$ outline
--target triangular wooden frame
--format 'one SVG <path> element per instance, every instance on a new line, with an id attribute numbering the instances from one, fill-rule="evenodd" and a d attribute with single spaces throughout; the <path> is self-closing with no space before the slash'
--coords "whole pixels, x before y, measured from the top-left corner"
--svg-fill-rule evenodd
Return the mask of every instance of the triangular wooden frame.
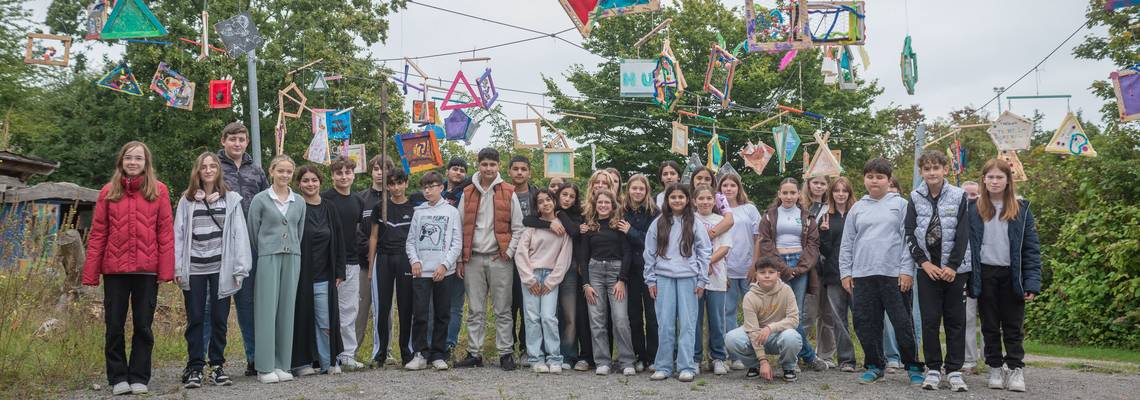
<path id="1" fill-rule="evenodd" d="M 482 107 L 481 98 L 475 91 L 469 83 L 462 70 L 457 72 L 456 76 L 446 94 L 443 101 L 440 106 L 440 111 L 477 107 Z M 469 102 L 460 104 L 455 104 L 451 103 L 451 99 L 459 82 L 462 82 L 466 90 L 468 97 L 473 100 Z"/>
<path id="2" fill-rule="evenodd" d="M 1073 113 L 1069 112 L 1046 146 L 1045 151 L 1050 153 L 1083 156 L 1088 157 L 1097 157 L 1097 153 L 1093 147 L 1085 131 Z"/>
<path id="3" fill-rule="evenodd" d="M 100 34 L 100 39 L 105 40 L 114 39 L 141 38 L 163 36 L 168 34 L 167 30 L 158 20 L 142 0 L 118 0 L 105 23 Z M 147 26 L 122 26 L 129 22 L 145 22 Z M 136 21 L 119 20 L 127 17 L 134 17 Z"/>
<path id="4" fill-rule="evenodd" d="M 841 176 L 843 172 L 842 166 L 838 158 L 836 158 L 834 152 L 829 148 L 828 141 L 831 133 L 824 132 L 822 136 L 818 130 L 813 135 L 819 147 L 810 161 L 810 165 L 805 168 L 805 179 L 809 179 L 820 176 L 833 177 Z"/>
<path id="5" fill-rule="evenodd" d="M 1028 181 L 1028 178 L 1024 170 L 1024 167 L 1017 155 L 1016 151 L 999 151 L 998 157 L 1004 161 L 1006 161 L 1010 168 L 1012 173 L 1012 178 L 1014 182 L 1019 182 Z"/>
<path id="6" fill-rule="evenodd" d="M 293 118 L 299 118 L 304 110 L 307 108 L 306 105 L 307 99 L 295 83 L 290 83 L 287 87 L 279 91 L 278 96 L 280 112 L 283 116 Z M 298 106 L 295 112 L 287 112 L 285 100 L 288 99 L 298 105 Z"/>
<path id="7" fill-rule="evenodd" d="M 124 60 L 109 71 L 95 83 L 98 86 L 122 93 L 135 96 L 142 96 L 142 88 Z"/>

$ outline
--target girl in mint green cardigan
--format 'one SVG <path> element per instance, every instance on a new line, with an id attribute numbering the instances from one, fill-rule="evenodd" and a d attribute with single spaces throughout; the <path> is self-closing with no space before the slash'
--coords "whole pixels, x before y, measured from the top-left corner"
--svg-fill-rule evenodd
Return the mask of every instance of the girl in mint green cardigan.
<path id="1" fill-rule="evenodd" d="M 259 380 L 263 383 L 274 383 L 292 380 L 293 376 L 288 371 L 291 365 L 295 303 L 300 271 L 300 244 L 305 217 L 306 207 L 300 196 L 292 191 L 289 185 L 295 166 L 293 160 L 285 155 L 277 155 L 270 163 L 269 172 L 273 182 L 270 188 L 255 195 L 250 206 L 248 221 L 252 246 L 257 249 L 257 283 L 255 287 L 255 345 L 254 364 L 259 373 Z"/>

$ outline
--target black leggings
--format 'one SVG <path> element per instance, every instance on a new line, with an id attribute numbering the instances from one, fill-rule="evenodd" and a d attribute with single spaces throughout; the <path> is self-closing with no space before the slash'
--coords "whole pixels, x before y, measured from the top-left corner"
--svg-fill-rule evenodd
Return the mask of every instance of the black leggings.
<path id="1" fill-rule="evenodd" d="M 395 295 L 399 322 L 398 346 L 401 358 L 401 364 L 405 364 L 411 361 L 412 357 L 411 333 L 413 308 L 413 279 L 410 273 L 410 263 L 405 253 L 397 251 L 397 254 L 380 254 L 378 259 L 374 276 L 377 281 L 377 304 L 376 331 L 379 337 L 379 345 L 382 349 L 377 354 L 376 359 L 381 363 L 387 358 L 389 349 L 391 330 L 391 312 L 393 295 Z"/>

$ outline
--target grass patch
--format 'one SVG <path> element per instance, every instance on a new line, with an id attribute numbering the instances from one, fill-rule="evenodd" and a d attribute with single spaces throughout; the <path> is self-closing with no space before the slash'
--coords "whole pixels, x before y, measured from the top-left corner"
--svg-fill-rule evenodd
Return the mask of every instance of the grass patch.
<path id="1" fill-rule="evenodd" d="M 1092 347 L 1088 346 L 1048 344 L 1042 343 L 1036 341 L 1026 340 L 1024 343 L 1024 347 L 1027 354 L 1096 360 L 1126 362 L 1140 365 L 1140 352 L 1121 349 Z"/>

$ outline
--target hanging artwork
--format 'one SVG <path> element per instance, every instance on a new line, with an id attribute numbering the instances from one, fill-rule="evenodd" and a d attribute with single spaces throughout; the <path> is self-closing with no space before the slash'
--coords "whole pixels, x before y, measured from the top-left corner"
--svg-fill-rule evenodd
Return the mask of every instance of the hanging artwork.
<path id="1" fill-rule="evenodd" d="M 493 81 L 491 74 L 491 69 L 487 68 L 485 71 L 476 81 L 479 92 L 479 99 L 482 107 L 489 110 L 492 105 L 498 98 L 498 93 Z"/>
<path id="2" fill-rule="evenodd" d="M 278 96 L 280 112 L 283 116 L 293 118 L 298 118 L 306 107 L 307 99 L 297 86 L 295 83 L 291 83 L 284 89 L 279 91 Z M 285 100 L 287 99 L 297 106 L 295 110 L 291 112 L 287 110 Z"/>
<path id="3" fill-rule="evenodd" d="M 24 56 L 24 62 L 30 64 L 35 64 L 57 66 L 68 66 L 70 58 L 70 48 L 73 40 L 68 36 L 33 33 L 28 33 Z"/>
<path id="4" fill-rule="evenodd" d="M 672 122 L 672 129 L 671 152 L 681 155 L 688 155 L 688 126 L 676 121 Z"/>
<path id="5" fill-rule="evenodd" d="M 714 172 L 718 170 L 723 161 L 724 151 L 720 143 L 719 136 L 715 131 L 715 127 L 714 127 L 711 138 L 706 147 L 708 154 L 708 160 L 706 166 Z"/>
<path id="6" fill-rule="evenodd" d="M 911 36 L 908 35 L 904 40 L 904 46 L 900 58 L 900 64 L 902 81 L 906 90 L 909 95 L 914 95 L 915 91 L 915 86 L 918 80 L 918 74 L 917 55 L 912 46 Z"/>
<path id="7" fill-rule="evenodd" d="M 808 1 L 807 5 L 808 11 L 808 26 L 811 37 L 811 41 L 817 45 L 826 44 L 851 45 L 863 45 L 865 41 L 865 6 L 864 1 Z"/>
<path id="8" fill-rule="evenodd" d="M 236 58 L 242 55 L 258 49 L 264 43 L 264 39 L 261 35 L 251 16 L 248 12 L 243 12 L 230 18 L 217 23 L 214 27 L 227 50 L 227 54 L 231 57 Z"/>
<path id="9" fill-rule="evenodd" d="M 310 91 L 328 91 L 329 87 L 324 74 L 322 71 L 316 71 L 314 79 L 310 84 L 307 89 Z"/>
<path id="10" fill-rule="evenodd" d="M 779 163 L 779 173 L 783 174 L 786 170 L 786 163 L 793 157 L 801 143 L 801 139 L 792 125 L 783 124 L 772 128 L 775 147 Z"/>
<path id="11" fill-rule="evenodd" d="M 106 88 L 118 92 L 136 96 L 142 96 L 142 90 L 130 69 L 124 60 L 114 68 L 106 73 L 103 77 L 96 81 L 97 86 Z"/>
<path id="12" fill-rule="evenodd" d="M 350 108 L 345 110 L 331 110 L 325 113 L 329 139 L 338 140 L 346 140 L 351 137 L 352 131 L 351 117 L 352 111 Z"/>
<path id="13" fill-rule="evenodd" d="M 1012 174 L 1013 182 L 1019 182 L 1028 181 L 1028 177 L 1025 173 L 1023 164 L 1020 161 L 1017 155 L 1016 151 L 999 151 L 998 158 L 1004 160 L 1010 167 Z"/>
<path id="14" fill-rule="evenodd" d="M 715 178 L 717 182 L 720 182 L 723 177 L 727 175 L 741 175 L 736 170 L 730 163 L 726 161 L 722 166 L 717 170 Z M 723 194 L 718 193 L 717 200 L 719 205 L 720 200 L 723 198 Z M 725 203 L 724 207 L 727 208 L 727 199 L 724 199 Z"/>
<path id="15" fill-rule="evenodd" d="M 668 39 L 666 39 L 655 69 L 653 73 L 654 81 L 654 93 L 653 102 L 667 111 L 672 111 L 680 97 L 684 92 L 687 85 L 680 65 L 673 53 Z"/>
<path id="16" fill-rule="evenodd" d="M 541 125 L 541 119 L 518 119 L 512 121 L 512 128 L 515 138 L 514 147 L 518 149 L 528 149 L 543 148 Z M 520 127 L 526 130 L 526 132 L 520 131 Z M 533 133 L 530 133 L 531 127 L 533 125 Z"/>
<path id="17" fill-rule="evenodd" d="M 468 128 L 473 119 L 461 110 L 453 110 L 451 114 L 444 120 L 444 126 L 446 135 L 446 139 L 451 140 L 469 141 L 468 132 Z"/>
<path id="18" fill-rule="evenodd" d="M 187 110 L 192 110 L 193 106 L 193 99 L 195 91 L 195 83 L 190 81 L 175 71 L 169 68 L 165 62 L 160 63 L 150 83 L 150 89 L 161 96 L 167 106 Z"/>
<path id="19" fill-rule="evenodd" d="M 776 151 L 761 140 L 758 145 L 753 145 L 750 141 L 740 150 L 739 154 L 744 161 L 745 165 L 754 170 L 756 174 L 761 175 L 775 152 Z"/>
<path id="20" fill-rule="evenodd" d="M 331 152 L 329 147 L 327 122 L 326 117 L 327 109 L 311 109 L 311 122 L 313 135 L 308 148 L 305 153 L 305 159 L 309 161 L 328 165 L 331 161 Z"/>
<path id="21" fill-rule="evenodd" d="M 104 40 L 117 39 L 154 37 L 167 35 L 167 30 L 158 20 L 142 0 L 117 0 L 100 33 L 100 39 Z"/>
<path id="22" fill-rule="evenodd" d="M 548 178 L 560 177 L 561 178 L 572 178 L 574 175 L 574 150 L 569 148 L 561 149 L 554 149 L 548 148 L 544 150 L 544 176 Z"/>
<path id="23" fill-rule="evenodd" d="M 405 171 L 410 174 L 428 170 L 443 166 L 443 163 L 437 139 L 434 134 L 427 132 L 418 132 L 396 135 L 395 139 L 397 150 L 401 158 L 401 161 Z"/>
<path id="24" fill-rule="evenodd" d="M 419 124 L 427 124 L 434 123 L 438 118 L 438 114 L 435 103 L 434 101 L 414 100 L 412 109 L 413 113 L 413 122 Z"/>
<path id="25" fill-rule="evenodd" d="M 812 44 L 811 36 L 808 30 L 808 8 L 805 0 L 776 0 L 774 7 L 769 9 L 755 6 L 753 0 L 745 0 L 746 35 L 749 52 L 777 52 L 811 48 Z"/>
<path id="26" fill-rule="evenodd" d="M 1046 152 L 1060 154 L 1068 154 L 1089 157 L 1096 157 L 1097 153 L 1093 147 L 1087 135 L 1074 114 L 1070 111 L 1064 119 L 1045 149 Z"/>
<path id="27" fill-rule="evenodd" d="M 660 0 L 559 0 L 564 9 L 583 37 L 588 37 L 597 19 L 646 12 L 657 11 L 661 9 Z"/>
<path id="28" fill-rule="evenodd" d="M 440 105 L 440 111 L 458 109 L 474 107 L 479 107 L 482 105 L 479 97 L 472 88 L 462 71 L 461 70 L 457 72 L 456 76 L 446 94 L 443 101 Z M 466 89 L 466 94 L 471 100 L 470 102 L 458 104 L 453 103 L 451 99 L 455 92 L 456 87 L 461 81 Z"/>
<path id="29" fill-rule="evenodd" d="M 838 84 L 838 78 L 840 71 L 838 62 L 834 57 L 833 52 L 824 50 L 821 62 L 821 72 L 823 76 L 823 83 L 826 85 L 834 85 Z"/>
<path id="30" fill-rule="evenodd" d="M 620 81 L 619 92 L 621 97 L 654 97 L 653 73 L 657 63 L 657 59 L 625 59 L 620 61 L 619 70 Z"/>
<path id="31" fill-rule="evenodd" d="M 111 0 L 94 0 L 86 9 L 86 14 L 87 18 L 85 26 L 85 32 L 84 39 L 91 40 L 95 40 L 100 38 L 100 34 L 106 21 L 107 21 L 112 5 L 110 3 Z"/>
<path id="32" fill-rule="evenodd" d="M 727 108 L 731 102 L 731 93 L 736 66 L 741 62 L 730 53 L 726 51 L 719 45 L 713 44 L 710 50 L 708 65 L 704 82 L 704 90 L 709 92 L 722 103 L 722 107 Z"/>
<path id="33" fill-rule="evenodd" d="M 364 144 L 353 144 L 345 147 L 344 157 L 354 162 L 355 167 L 353 172 L 356 174 L 365 173 L 367 169 L 365 165 L 367 161 L 366 150 Z"/>
<path id="34" fill-rule="evenodd" d="M 690 182 L 693 173 L 697 170 L 704 167 L 698 155 L 694 151 L 689 156 L 686 163 L 685 171 L 683 171 L 681 181 L 679 182 Z"/>
<path id="35" fill-rule="evenodd" d="M 1110 73 L 1110 77 L 1113 83 L 1114 90 L 1116 97 L 1120 120 L 1124 122 L 1131 121 L 1140 120 L 1140 70 L 1133 69 Z"/>
<path id="36" fill-rule="evenodd" d="M 821 133 L 817 131 L 813 135 L 818 145 L 818 147 L 814 155 L 811 159 L 810 164 L 805 166 L 805 179 L 809 179 L 820 176 L 831 177 L 837 177 L 842 175 L 843 170 L 840 162 L 828 145 L 830 133 Z"/>
<path id="37" fill-rule="evenodd" d="M 423 131 L 426 132 L 432 133 L 437 140 L 440 141 L 445 140 L 446 138 L 445 128 L 441 125 L 437 124 L 427 124 L 422 126 Z"/>
<path id="38" fill-rule="evenodd" d="M 275 141 L 275 155 L 284 154 L 284 140 L 286 133 L 286 125 L 283 113 L 279 111 L 277 121 L 275 125 L 274 135 Z"/>
<path id="39" fill-rule="evenodd" d="M 1110 11 L 1121 8 L 1125 7 L 1134 6 L 1140 5 L 1140 0 L 1105 0 L 1104 8 L 1106 11 Z"/>
<path id="40" fill-rule="evenodd" d="M 638 13 L 658 11 L 661 10 L 660 0 L 598 0 L 596 13 L 597 12 L 600 18 L 604 18 L 627 15 Z"/>
<path id="41" fill-rule="evenodd" d="M 987 130 L 992 140 L 999 150 L 1024 150 L 1029 149 L 1034 129 L 1034 123 L 1023 117 L 1009 111 L 1004 111 L 990 126 Z"/>
<path id="42" fill-rule="evenodd" d="M 845 46 L 839 46 L 837 60 L 839 66 L 838 79 L 838 85 L 841 90 L 854 90 L 858 87 L 855 81 L 856 75 L 853 60 L 853 56 L 849 47 Z"/>
<path id="43" fill-rule="evenodd" d="M 221 108 L 228 108 L 232 106 L 232 95 L 233 79 L 225 79 L 223 80 L 211 80 L 209 83 L 209 97 L 208 101 L 209 107 L 214 109 Z"/>

